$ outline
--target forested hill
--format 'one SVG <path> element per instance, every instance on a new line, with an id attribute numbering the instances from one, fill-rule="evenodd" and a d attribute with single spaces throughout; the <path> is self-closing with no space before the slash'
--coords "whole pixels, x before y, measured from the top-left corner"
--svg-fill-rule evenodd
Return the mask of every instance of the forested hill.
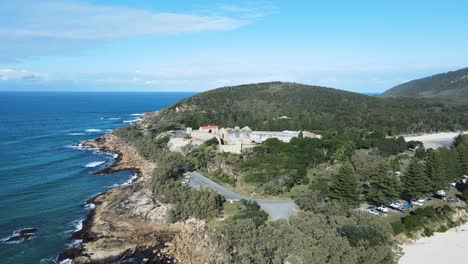
<path id="1" fill-rule="evenodd" d="M 150 127 L 161 130 L 185 127 L 197 127 L 201 125 L 214 124 L 221 126 L 248 126 L 256 130 L 340 130 L 347 129 L 365 131 L 372 131 L 378 129 L 383 129 L 394 134 L 424 131 L 445 130 L 456 130 L 462 128 L 468 128 L 468 109 L 455 106 L 446 106 L 441 103 L 410 99 L 398 99 L 373 97 L 335 89 L 291 83 L 272 82 L 221 88 L 198 94 L 183 100 L 165 109 L 161 110 L 159 114 L 149 118 Z"/>
<path id="2" fill-rule="evenodd" d="M 445 98 L 459 101 L 464 100 L 468 103 L 468 68 L 464 68 L 459 70 L 435 75 L 401 84 L 386 91 L 382 96 L 387 97 L 409 97 L 432 98 Z"/>

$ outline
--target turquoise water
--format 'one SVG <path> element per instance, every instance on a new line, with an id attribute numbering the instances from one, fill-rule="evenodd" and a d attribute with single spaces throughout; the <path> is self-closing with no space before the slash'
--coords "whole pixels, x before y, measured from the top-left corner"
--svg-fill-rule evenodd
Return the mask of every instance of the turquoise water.
<path id="1" fill-rule="evenodd" d="M 124 171 L 108 175 L 91 175 L 95 172 L 111 164 L 114 155 L 93 150 L 78 149 L 72 145 L 87 139 L 96 138 L 109 130 L 125 125 L 138 118 L 137 114 L 147 111 L 154 111 L 191 95 L 190 93 L 72 93 L 50 92 L 0 92 L 0 239 L 6 239 L 16 230 L 29 227 L 38 229 L 36 235 L 31 239 L 16 243 L 0 242 L 0 263 L 55 263 L 56 256 L 64 249 L 70 246 L 68 239 L 73 231 L 77 229 L 89 210 L 84 204 L 86 200 L 118 184 L 123 184 L 132 177 L 132 172 Z"/>

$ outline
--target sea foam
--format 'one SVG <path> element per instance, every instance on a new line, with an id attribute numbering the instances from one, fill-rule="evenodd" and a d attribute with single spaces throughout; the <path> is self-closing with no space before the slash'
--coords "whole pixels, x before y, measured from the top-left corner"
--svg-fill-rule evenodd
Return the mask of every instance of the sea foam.
<path id="1" fill-rule="evenodd" d="M 67 259 L 60 261 L 59 264 L 72 264 L 72 260 L 67 258 Z"/>
<path id="2" fill-rule="evenodd" d="M 75 136 L 84 135 L 84 133 L 82 133 L 76 132 L 78 133 L 68 133 L 67 135 L 71 136 Z"/>
<path id="3" fill-rule="evenodd" d="M 126 181 L 121 184 L 117 184 L 117 183 L 110 186 L 107 187 L 109 188 L 116 188 L 122 186 L 128 185 L 135 181 L 138 177 L 138 174 L 136 173 L 134 173 L 131 178 L 130 178 Z"/>
<path id="4" fill-rule="evenodd" d="M 102 132 L 102 130 L 100 129 L 93 128 L 91 129 L 86 129 L 85 132 L 91 133 L 95 133 Z"/>
<path id="5" fill-rule="evenodd" d="M 105 163 L 105 161 L 94 161 L 96 162 L 91 162 L 85 165 L 86 168 L 92 168 L 96 167 Z"/>
<path id="6" fill-rule="evenodd" d="M 76 239 L 66 244 L 66 247 L 69 248 L 73 248 L 78 246 L 82 243 L 82 239 Z"/>
<path id="7" fill-rule="evenodd" d="M 86 209 L 91 210 L 95 208 L 95 204 L 94 203 L 91 203 L 87 204 L 83 207 Z"/>
<path id="8" fill-rule="evenodd" d="M 74 227 L 73 233 L 74 232 L 80 231 L 83 227 L 83 225 L 84 219 L 80 219 L 78 220 L 77 220 L 72 223 Z"/>

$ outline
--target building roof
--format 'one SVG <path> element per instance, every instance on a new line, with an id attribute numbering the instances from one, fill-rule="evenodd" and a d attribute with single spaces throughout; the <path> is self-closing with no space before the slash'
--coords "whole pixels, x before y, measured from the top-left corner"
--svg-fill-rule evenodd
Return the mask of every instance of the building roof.
<path id="1" fill-rule="evenodd" d="M 210 125 L 206 126 L 202 126 L 199 128 L 204 129 L 211 129 L 218 128 L 218 126 L 216 125 Z"/>

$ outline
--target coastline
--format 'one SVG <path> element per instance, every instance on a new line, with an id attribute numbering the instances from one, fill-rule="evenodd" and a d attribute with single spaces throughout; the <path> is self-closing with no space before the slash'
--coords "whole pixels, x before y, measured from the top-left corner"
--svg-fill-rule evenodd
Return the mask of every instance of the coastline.
<path id="1" fill-rule="evenodd" d="M 419 141 L 423 142 L 425 148 L 430 148 L 435 149 L 441 147 L 450 147 L 455 137 L 459 135 L 460 134 L 468 134 L 468 131 L 460 131 L 456 132 L 444 132 L 430 133 L 426 133 L 410 135 L 402 135 L 405 139 L 407 141 Z"/>
<path id="2" fill-rule="evenodd" d="M 193 219 L 175 223 L 168 223 L 167 218 L 171 205 L 161 203 L 153 198 L 152 192 L 148 187 L 151 174 L 155 166 L 153 162 L 143 159 L 132 146 L 128 145 L 112 133 L 108 133 L 96 139 L 82 142 L 80 146 L 100 149 L 102 151 L 114 153 L 118 155 L 112 165 L 94 174 L 105 174 L 123 170 L 130 170 L 135 172 L 137 176 L 132 182 L 108 190 L 88 200 L 85 204 L 94 204 L 94 208 L 89 212 L 82 224 L 82 228 L 72 234 L 70 241 L 80 241 L 79 245 L 65 250 L 57 257 L 61 263 L 112 263 L 118 260 L 132 259 L 142 263 L 207 263 L 214 248 L 209 239 L 209 229 L 204 221 Z"/>
<path id="3" fill-rule="evenodd" d="M 451 229 L 444 233 L 435 233 L 435 235 L 431 237 L 424 237 L 417 240 L 414 243 L 402 245 L 404 254 L 400 260 L 399 264 L 433 264 L 446 263 L 447 261 L 455 263 L 463 263 L 466 259 L 466 253 L 468 250 L 468 244 L 466 243 L 468 240 L 468 222 L 466 222 L 462 225 Z"/>

